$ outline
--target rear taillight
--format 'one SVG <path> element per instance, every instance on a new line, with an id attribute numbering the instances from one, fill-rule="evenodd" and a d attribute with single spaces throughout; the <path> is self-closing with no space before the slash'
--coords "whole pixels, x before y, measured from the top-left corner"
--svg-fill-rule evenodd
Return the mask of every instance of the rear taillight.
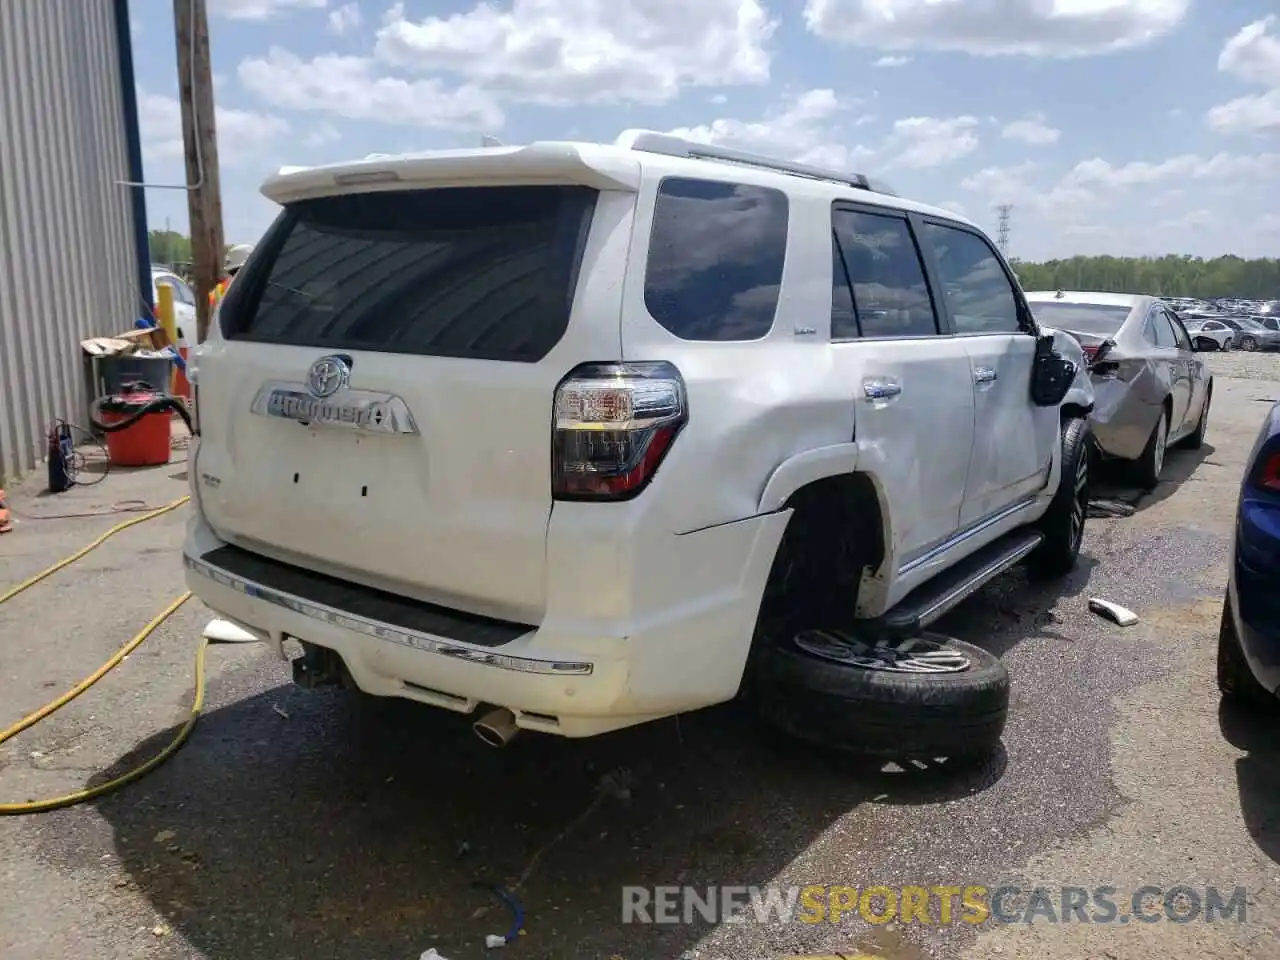
<path id="1" fill-rule="evenodd" d="M 619 501 L 633 498 L 647 486 L 689 416 L 685 387 L 677 368 L 667 362 L 646 363 L 589 363 L 575 368 L 560 384 L 555 394 L 552 448 L 552 490 L 555 500 Z"/>
<path id="2" fill-rule="evenodd" d="M 1269 452 L 1264 452 L 1259 458 L 1251 479 L 1251 485 L 1275 493 L 1280 493 L 1280 450 L 1273 449 Z"/>

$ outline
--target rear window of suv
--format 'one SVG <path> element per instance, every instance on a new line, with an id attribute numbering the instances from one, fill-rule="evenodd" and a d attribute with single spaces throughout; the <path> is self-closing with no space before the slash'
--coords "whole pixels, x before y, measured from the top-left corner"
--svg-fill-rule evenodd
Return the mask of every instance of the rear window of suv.
<path id="1" fill-rule="evenodd" d="M 643 297 L 648 311 L 666 330 L 687 341 L 745 341 L 763 338 L 772 327 L 777 306 L 785 257 L 789 213 L 787 196 L 779 190 L 720 181 L 670 177 L 660 181 L 653 217 Z"/>
<path id="2" fill-rule="evenodd" d="M 536 363 L 552 349 L 567 329 L 581 256 L 598 194 L 582 186 L 510 186 L 432 189 L 335 196 L 289 203 L 272 227 L 244 274 L 230 287 L 221 314 L 223 335 L 229 339 L 316 347 Z"/>

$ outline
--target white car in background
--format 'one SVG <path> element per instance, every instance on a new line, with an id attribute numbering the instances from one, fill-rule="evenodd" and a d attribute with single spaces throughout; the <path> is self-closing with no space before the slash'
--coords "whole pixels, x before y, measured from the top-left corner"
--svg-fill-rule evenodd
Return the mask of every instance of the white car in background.
<path id="1" fill-rule="evenodd" d="M 159 304 L 159 287 L 168 286 L 173 292 L 174 313 L 179 345 L 192 349 L 196 342 L 196 317 L 195 294 L 193 290 L 183 279 L 173 272 L 160 268 L 152 268 L 153 289 L 152 293 L 153 303 Z"/>
<path id="2" fill-rule="evenodd" d="M 1184 327 L 1196 345 L 1201 349 L 1209 349 L 1223 351 L 1229 350 L 1233 342 L 1235 331 L 1230 327 L 1218 320 L 1201 318 L 1183 320 Z"/>

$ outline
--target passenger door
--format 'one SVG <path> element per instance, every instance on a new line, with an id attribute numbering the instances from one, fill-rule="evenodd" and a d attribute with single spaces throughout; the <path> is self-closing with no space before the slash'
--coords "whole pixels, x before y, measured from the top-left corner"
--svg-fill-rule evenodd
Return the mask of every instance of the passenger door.
<path id="1" fill-rule="evenodd" d="M 924 219 L 922 230 L 926 251 L 932 261 L 943 297 L 947 322 L 967 353 L 974 403 L 975 437 L 966 471 L 965 493 L 959 519 L 961 527 L 978 524 L 1042 490 L 1052 465 L 1052 455 L 1059 443 L 1059 409 L 1037 406 L 1031 401 L 1030 382 L 1036 348 L 1035 328 L 1016 283 L 988 240 L 974 229 L 940 220 Z"/>
<path id="2" fill-rule="evenodd" d="M 892 551 L 902 568 L 956 534 L 973 439 L 973 394 L 964 344 L 943 335 L 912 227 L 905 213 L 840 203 L 833 211 L 833 281 L 832 353 L 855 398 L 855 437 L 861 466 L 875 477 L 888 502 Z"/>
<path id="3" fill-rule="evenodd" d="M 1181 432 L 1190 407 L 1191 395 L 1191 374 L 1189 362 L 1190 355 L 1181 350 L 1172 321 L 1163 307 L 1157 305 L 1152 308 L 1149 321 L 1156 348 L 1154 352 L 1156 360 L 1164 369 L 1162 379 L 1171 386 L 1171 413 L 1168 428 L 1170 437 L 1175 437 Z"/>
<path id="4" fill-rule="evenodd" d="M 1207 379 L 1204 374 L 1205 362 L 1196 354 L 1190 336 L 1175 313 L 1167 309 L 1163 311 L 1172 328 L 1179 357 L 1179 364 L 1177 375 L 1184 379 L 1187 402 L 1183 417 L 1181 430 L 1188 430 L 1195 426 L 1207 384 Z"/>

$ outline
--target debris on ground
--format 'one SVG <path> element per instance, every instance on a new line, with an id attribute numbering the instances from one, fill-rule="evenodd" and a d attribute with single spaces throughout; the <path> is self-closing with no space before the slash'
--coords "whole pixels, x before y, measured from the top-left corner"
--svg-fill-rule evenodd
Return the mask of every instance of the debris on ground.
<path id="1" fill-rule="evenodd" d="M 1127 608 L 1101 598 L 1094 597 L 1089 599 L 1088 604 L 1091 611 L 1121 626 L 1129 626 L 1137 623 L 1139 619 L 1137 615 Z"/>
<path id="2" fill-rule="evenodd" d="M 1088 514 L 1091 518 L 1120 518 L 1133 516 L 1136 511 L 1135 505 L 1116 500 L 1097 499 L 1089 501 Z"/>

